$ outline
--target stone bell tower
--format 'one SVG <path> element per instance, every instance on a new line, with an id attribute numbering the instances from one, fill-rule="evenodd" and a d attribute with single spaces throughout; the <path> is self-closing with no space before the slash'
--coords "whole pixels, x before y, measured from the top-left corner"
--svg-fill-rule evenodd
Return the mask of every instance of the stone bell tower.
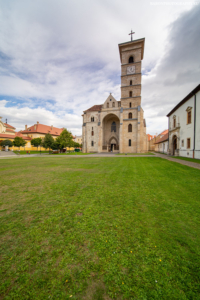
<path id="1" fill-rule="evenodd" d="M 145 152 L 147 147 L 146 142 L 146 126 L 145 121 L 143 118 L 143 110 L 141 107 L 141 82 L 142 76 L 141 72 L 144 50 L 145 38 L 136 40 L 132 40 L 129 42 L 119 44 L 119 48 L 121 64 L 121 103 L 120 126 L 120 153 L 129 152 L 136 153 Z"/>

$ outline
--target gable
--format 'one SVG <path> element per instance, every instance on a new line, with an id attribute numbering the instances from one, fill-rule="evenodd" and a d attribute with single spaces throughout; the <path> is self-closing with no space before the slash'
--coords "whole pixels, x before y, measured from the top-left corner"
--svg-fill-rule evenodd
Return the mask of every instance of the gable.
<path id="1" fill-rule="evenodd" d="M 114 107 L 117 107 L 117 104 L 118 102 L 112 95 L 111 93 L 106 100 L 103 105 L 103 108 L 109 108 L 113 107 L 113 103 L 114 103 Z"/>

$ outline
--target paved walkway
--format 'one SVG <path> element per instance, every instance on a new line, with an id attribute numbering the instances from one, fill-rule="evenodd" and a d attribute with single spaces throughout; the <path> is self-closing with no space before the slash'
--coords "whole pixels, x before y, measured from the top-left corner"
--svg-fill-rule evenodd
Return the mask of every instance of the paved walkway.
<path id="1" fill-rule="evenodd" d="M 54 157 L 59 158 L 88 158 L 101 157 L 120 158 L 124 157 L 129 158 L 140 157 L 140 158 L 144 157 L 148 157 L 153 158 L 158 157 L 171 161 L 184 165 L 195 168 L 200 170 L 200 164 L 198 163 L 187 161 L 171 157 L 171 156 L 166 155 L 158 153 L 155 153 L 155 155 L 118 155 L 111 153 L 98 153 L 87 155 L 55 155 L 41 154 L 36 154 L 26 155 L 28 154 L 22 155 L 15 155 L 13 152 L 12 154 L 14 155 L 4 155 L 6 156 L 0 155 L 0 159 L 22 158 L 39 157 L 43 157 L 50 158 Z"/>
<path id="2" fill-rule="evenodd" d="M 183 165 L 184 165 L 198 169 L 200 169 L 200 163 L 190 162 L 192 161 L 187 161 L 175 158 L 172 157 L 167 155 L 156 153 L 156 157 L 160 157 L 167 160 L 179 163 Z"/>
<path id="3" fill-rule="evenodd" d="M 5 157 L 16 156 L 16 154 L 12 151 L 0 151 L 0 157 Z"/>

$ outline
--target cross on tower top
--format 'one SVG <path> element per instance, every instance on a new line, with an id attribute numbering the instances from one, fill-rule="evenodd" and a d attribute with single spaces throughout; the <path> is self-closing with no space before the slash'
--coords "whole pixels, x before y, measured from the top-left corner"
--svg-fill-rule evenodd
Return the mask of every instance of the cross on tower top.
<path id="1" fill-rule="evenodd" d="M 131 33 L 128 35 L 131 35 L 131 42 L 132 40 L 132 35 L 136 33 L 131 30 Z"/>

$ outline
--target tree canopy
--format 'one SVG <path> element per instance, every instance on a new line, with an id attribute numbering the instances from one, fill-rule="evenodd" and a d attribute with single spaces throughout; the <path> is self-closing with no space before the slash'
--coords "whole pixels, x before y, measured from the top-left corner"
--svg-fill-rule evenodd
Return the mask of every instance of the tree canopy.
<path id="1" fill-rule="evenodd" d="M 19 147 L 20 149 L 20 146 L 25 146 L 26 145 L 26 141 L 22 139 L 24 138 L 20 137 L 17 136 L 17 138 L 16 136 L 13 142 L 13 144 L 15 147 Z"/>
<path id="2" fill-rule="evenodd" d="M 13 146 L 13 142 L 9 140 L 5 140 L 1 141 L 1 146 L 5 147 L 4 146 L 12 147 Z"/>
<path id="3" fill-rule="evenodd" d="M 51 149 L 54 142 L 54 140 L 51 134 L 49 133 L 47 133 L 44 138 L 42 142 L 42 146 L 46 149 L 48 148 Z"/>
<path id="4" fill-rule="evenodd" d="M 73 147 L 72 145 L 73 141 L 73 137 L 71 132 L 66 129 L 64 129 L 61 133 L 59 137 L 56 138 L 56 142 L 58 146 L 57 150 L 58 149 L 60 149 L 60 150 L 67 147 Z"/>
<path id="5" fill-rule="evenodd" d="M 42 145 L 42 139 L 40 138 L 35 138 L 31 140 L 31 145 L 32 145 L 38 148 L 38 146 Z"/>

